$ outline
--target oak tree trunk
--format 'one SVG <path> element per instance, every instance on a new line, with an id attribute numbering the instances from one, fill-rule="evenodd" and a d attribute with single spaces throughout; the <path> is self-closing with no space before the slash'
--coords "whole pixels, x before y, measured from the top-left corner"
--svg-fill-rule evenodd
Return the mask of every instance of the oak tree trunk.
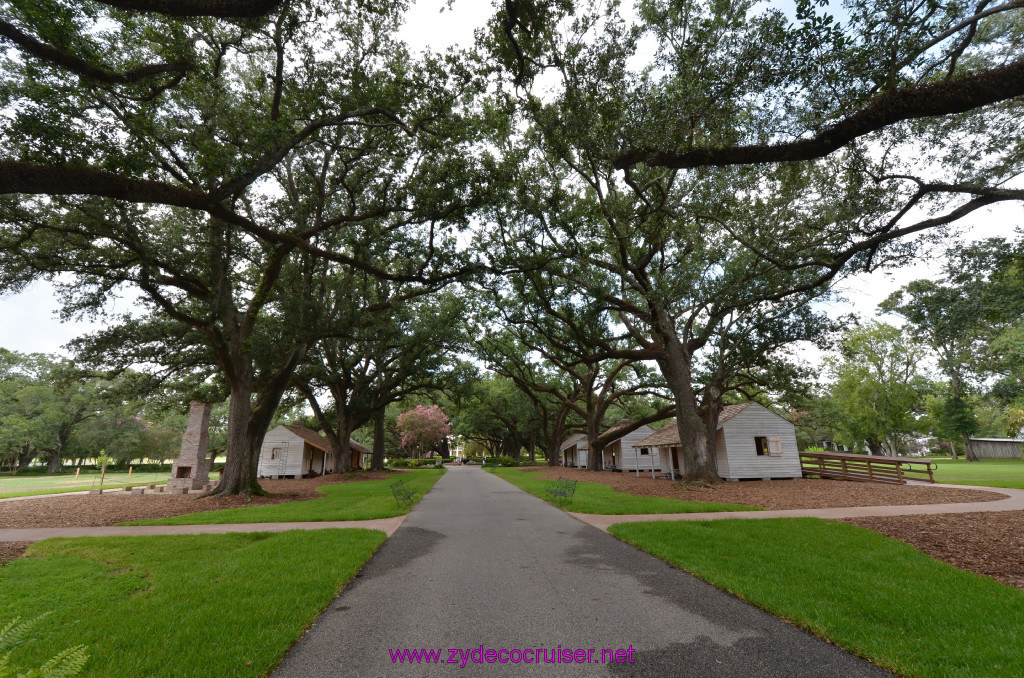
<path id="1" fill-rule="evenodd" d="M 659 320 L 657 332 L 664 345 L 664 355 L 656 361 L 673 395 L 681 453 L 681 474 L 684 480 L 711 483 L 720 483 L 715 454 L 715 435 L 717 428 L 717 412 L 712 412 L 706 417 L 702 416 L 692 385 L 691 363 L 692 357 L 677 335 L 670 319 L 663 310 L 656 314 Z"/>
<path id="2" fill-rule="evenodd" d="M 382 406 L 374 414 L 374 437 L 371 470 L 380 471 L 384 470 L 385 444 L 385 410 Z"/>

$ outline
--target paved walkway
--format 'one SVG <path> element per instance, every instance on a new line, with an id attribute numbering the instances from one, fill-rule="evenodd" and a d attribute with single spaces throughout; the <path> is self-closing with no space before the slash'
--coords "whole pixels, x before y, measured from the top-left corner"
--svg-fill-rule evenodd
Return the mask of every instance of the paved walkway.
<path id="1" fill-rule="evenodd" d="M 336 528 L 360 528 L 382 530 L 389 536 L 393 534 L 406 517 L 405 515 L 391 518 L 353 521 L 326 521 L 195 525 L 126 526 L 49 528 L 0 529 L 0 542 L 32 542 L 55 537 L 96 537 L 119 536 L 201 534 L 221 534 L 233 532 L 278 532 L 292 530 L 310 530 Z"/>
<path id="2" fill-rule="evenodd" d="M 407 676 L 736 676 L 761 678 L 814 676 L 879 677 L 889 674 L 565 514 L 558 509 L 475 467 L 452 467 L 282 662 L 275 678 Z M 541 663 L 475 663 L 470 649 L 530 649 L 585 648 L 633 649 L 635 663 L 599 664 Z M 442 648 L 442 662 L 452 657 L 447 648 L 464 648 L 469 656 L 465 669 L 458 665 L 393 664 L 388 649 Z"/>
<path id="3" fill-rule="evenodd" d="M 1006 499 L 983 502 L 888 506 L 845 507 L 837 508 L 751 511 L 698 513 L 611 515 L 602 515 L 570 513 L 574 518 L 605 531 L 613 524 L 624 522 L 637 522 L 679 520 L 699 521 L 729 519 L 757 519 L 811 517 L 827 519 L 839 519 L 869 517 L 1005 511 L 1024 511 L 1024 490 L 963 485 L 942 485 L 946 487 L 989 491 L 1006 495 Z"/>
<path id="4" fill-rule="evenodd" d="M 87 495 L 90 490 L 83 490 L 60 493 L 53 493 L 37 495 L 30 495 L 4 498 L 0 498 L 0 503 L 11 502 L 58 497 L 82 495 Z"/>

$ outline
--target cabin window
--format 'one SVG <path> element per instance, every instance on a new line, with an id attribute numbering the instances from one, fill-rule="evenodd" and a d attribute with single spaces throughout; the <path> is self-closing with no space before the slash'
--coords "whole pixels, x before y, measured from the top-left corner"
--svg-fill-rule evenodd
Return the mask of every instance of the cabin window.
<path id="1" fill-rule="evenodd" d="M 640 454 L 643 455 L 647 455 L 651 454 L 649 448 L 644 447 L 646 448 L 640 448 Z"/>
<path id="2" fill-rule="evenodd" d="M 768 456 L 770 452 L 768 437 L 760 436 L 754 438 L 755 444 L 756 456 Z"/>
<path id="3" fill-rule="evenodd" d="M 270 459 L 272 460 L 277 459 L 280 457 L 281 452 L 281 448 L 277 447 L 274 447 L 273 449 L 272 447 Z"/>

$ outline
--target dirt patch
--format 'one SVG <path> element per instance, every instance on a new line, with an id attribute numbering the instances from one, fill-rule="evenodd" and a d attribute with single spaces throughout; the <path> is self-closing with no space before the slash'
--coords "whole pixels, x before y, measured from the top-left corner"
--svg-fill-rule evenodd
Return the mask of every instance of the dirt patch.
<path id="1" fill-rule="evenodd" d="M 0 567 L 21 556 L 32 542 L 0 542 Z"/>
<path id="2" fill-rule="evenodd" d="M 1024 589 L 1024 511 L 1006 511 L 965 514 L 943 514 L 912 516 L 859 518 L 843 521 L 877 531 L 887 536 L 901 540 L 937 559 L 959 568 L 991 577 L 1003 583 Z"/>
<path id="3" fill-rule="evenodd" d="M 725 482 L 710 488 L 695 486 L 686 487 L 678 482 L 627 473 L 598 472 L 564 468 L 535 468 L 519 469 L 525 472 L 536 472 L 540 477 L 551 478 L 562 477 L 605 484 L 618 491 L 641 496 L 657 496 L 685 500 L 743 504 L 772 509 L 797 509 L 980 502 L 1004 499 L 1007 495 L 979 490 L 967 490 L 936 485 L 896 485 L 815 479 Z"/>
<path id="4" fill-rule="evenodd" d="M 127 492 L 115 491 L 101 495 L 78 495 L 25 500 L 0 503 L 0 529 L 17 529 L 22 528 L 108 526 L 119 522 L 152 519 L 229 508 L 274 504 L 320 497 L 315 488 L 329 484 L 384 479 L 390 474 L 383 472 L 357 472 L 345 475 L 331 475 L 307 479 L 262 480 L 261 484 L 272 496 L 247 498 L 243 496 L 200 498 L 196 495 L 167 495 L 161 494 L 131 495 Z"/>

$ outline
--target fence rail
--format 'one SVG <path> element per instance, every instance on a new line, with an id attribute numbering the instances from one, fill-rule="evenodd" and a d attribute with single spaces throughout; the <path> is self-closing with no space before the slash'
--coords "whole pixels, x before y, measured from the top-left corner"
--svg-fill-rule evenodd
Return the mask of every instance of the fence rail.
<path id="1" fill-rule="evenodd" d="M 937 466 L 932 462 L 895 457 L 823 452 L 800 452 L 802 476 L 895 484 L 905 484 L 907 480 L 914 480 L 934 483 L 933 472 Z"/>

